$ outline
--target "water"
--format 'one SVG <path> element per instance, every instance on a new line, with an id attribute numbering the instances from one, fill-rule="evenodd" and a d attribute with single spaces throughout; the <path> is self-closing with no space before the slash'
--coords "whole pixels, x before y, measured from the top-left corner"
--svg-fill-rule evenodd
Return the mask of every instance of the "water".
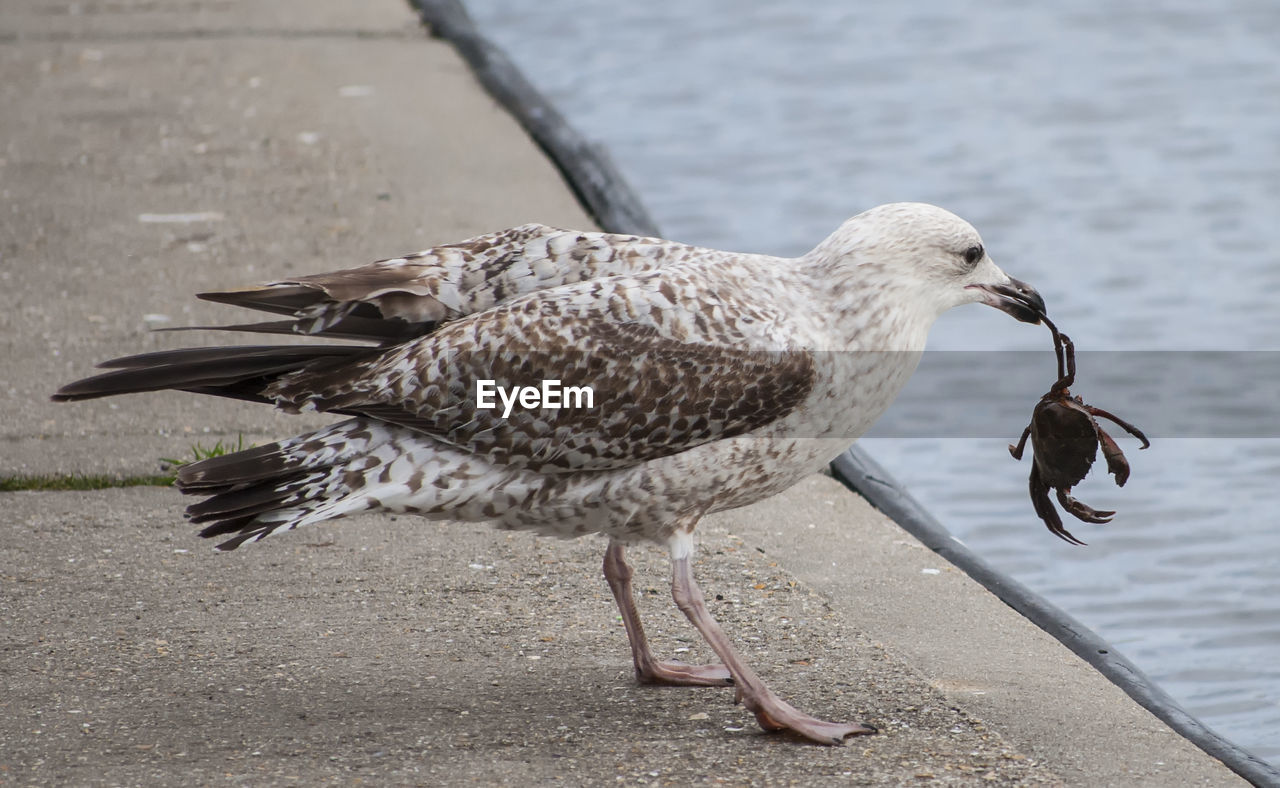
<path id="1" fill-rule="evenodd" d="M 646 3 L 468 1 L 476 19 L 585 134 L 605 143 L 668 237 L 723 248 L 791 255 L 807 250 L 849 215 L 879 203 L 900 200 L 934 201 L 973 221 L 1002 268 L 1040 288 L 1057 323 L 1083 348 L 1179 372 L 1159 399 L 1162 414 L 1248 415 L 1247 387 L 1233 379 L 1213 379 L 1184 357 L 1164 364 L 1159 353 L 1176 350 L 1274 351 L 1280 348 L 1275 292 L 1280 292 L 1280 5 L 1271 0 L 1167 1 L 1132 7 L 1091 0 L 1036 5 L 1016 2 L 876 4 L 658 0 Z M 1280 762 L 1280 444 L 1271 411 L 1254 438 L 1169 427 L 1145 453 L 1125 441 L 1134 476 L 1122 491 L 1100 472 L 1076 490 L 1081 501 L 1121 512 L 1109 527 L 1067 523 L 1088 548 L 1071 547 L 1047 534 L 1026 498 L 1027 464 L 1011 461 L 1004 446 L 1023 430 L 1036 392 L 1015 408 L 964 402 L 990 424 L 961 437 L 871 437 L 863 444 L 970 546 L 1107 637 L 1205 722 L 1263 757 Z M 977 305 L 949 313 L 932 332 L 931 349 L 1036 350 L 1046 354 L 1041 386 L 1053 379 L 1046 332 Z M 1144 399 L 1120 408 L 1125 381 L 1104 388 L 1083 353 L 1077 392 L 1143 425 Z M 949 414 L 959 408 L 932 389 L 912 395 Z M 1213 382 L 1221 396 L 1189 398 L 1182 392 Z M 1278 387 L 1261 393 L 1274 404 Z"/>

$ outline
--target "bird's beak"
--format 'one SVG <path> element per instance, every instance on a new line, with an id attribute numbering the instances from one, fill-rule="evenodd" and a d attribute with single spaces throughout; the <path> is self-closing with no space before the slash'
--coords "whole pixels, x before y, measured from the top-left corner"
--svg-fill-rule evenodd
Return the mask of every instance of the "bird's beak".
<path id="1" fill-rule="evenodd" d="M 1035 324 L 1039 323 L 1041 319 L 1047 312 L 1045 303 L 1041 295 L 1031 286 L 1024 282 L 1010 277 L 1008 283 L 995 285 L 985 284 L 970 284 L 967 288 L 981 290 L 981 302 L 1005 312 L 1020 321 Z"/>

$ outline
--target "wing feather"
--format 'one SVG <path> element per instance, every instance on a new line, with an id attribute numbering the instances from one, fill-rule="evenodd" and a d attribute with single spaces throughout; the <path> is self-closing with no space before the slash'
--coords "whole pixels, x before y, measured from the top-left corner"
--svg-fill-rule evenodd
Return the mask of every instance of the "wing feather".
<path id="1" fill-rule="evenodd" d="M 273 333 L 297 333 L 345 339 L 357 338 L 392 344 L 429 333 L 442 323 L 482 311 L 528 293 L 595 278 L 653 270 L 692 248 L 663 240 L 612 234 L 569 231 L 538 224 L 530 224 L 351 269 L 295 278 L 242 289 L 199 294 L 202 299 L 290 317 L 285 321 L 229 326 L 228 329 Z"/>
<path id="2" fill-rule="evenodd" d="M 788 415 L 806 399 L 814 384 L 814 358 L 803 349 L 758 350 L 722 324 L 723 333 L 677 337 L 673 327 L 682 317 L 694 320 L 685 306 L 668 304 L 659 323 L 644 302 L 647 295 L 656 297 L 664 282 L 653 275 L 619 283 L 611 296 L 605 281 L 533 296 L 445 326 L 432 335 L 365 360 L 322 371 L 306 369 L 281 377 L 265 393 L 283 407 L 361 414 L 424 432 L 442 441 L 507 465 L 551 471 L 601 470 L 625 467 L 680 452 L 704 443 L 749 433 Z M 478 398 L 480 381 L 492 381 L 492 388 L 539 387 L 546 380 L 559 381 L 559 387 L 591 387 L 591 407 L 505 407 L 482 408 Z M 619 311 L 637 315 L 629 322 L 618 322 Z M 618 302 L 624 295 L 631 302 L 624 308 Z"/>

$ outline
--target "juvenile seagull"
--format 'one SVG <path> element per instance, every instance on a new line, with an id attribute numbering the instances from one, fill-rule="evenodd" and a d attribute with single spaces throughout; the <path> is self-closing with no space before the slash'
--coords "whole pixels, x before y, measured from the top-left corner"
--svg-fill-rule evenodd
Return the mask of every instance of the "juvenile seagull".
<path id="1" fill-rule="evenodd" d="M 942 208 L 897 202 L 851 218 L 807 255 L 793 259 L 710 250 L 652 238 L 561 230 L 532 224 L 361 267 L 200 297 L 287 316 L 231 329 L 371 341 L 373 345 L 234 346 L 157 352 L 105 362 L 112 371 L 67 385 L 53 396 L 60 401 L 171 388 L 348 416 L 325 429 L 182 467 L 176 483 L 182 492 L 206 497 L 186 510 L 205 537 L 228 536 L 221 550 L 299 527 L 359 512 L 384 511 L 495 524 L 564 538 L 599 532 L 609 538 L 602 570 L 622 614 L 639 682 L 670 685 L 731 686 L 765 730 L 786 730 L 827 745 L 874 730 L 866 725 L 827 722 L 802 713 L 772 693 L 742 659 L 708 611 L 690 570 L 694 527 L 705 514 L 755 503 L 825 466 L 868 428 L 899 392 L 918 363 L 930 326 L 946 309 L 972 302 L 986 302 L 1025 322 L 1037 322 L 1045 304 L 1035 289 L 1006 275 L 990 259 L 975 228 Z M 722 662 L 698 667 L 654 658 L 635 607 L 623 545 L 644 540 L 666 543 L 672 560 L 674 600 Z M 594 389 L 593 407 L 485 409 L 476 400 L 481 379 L 508 390 L 549 380 Z"/>

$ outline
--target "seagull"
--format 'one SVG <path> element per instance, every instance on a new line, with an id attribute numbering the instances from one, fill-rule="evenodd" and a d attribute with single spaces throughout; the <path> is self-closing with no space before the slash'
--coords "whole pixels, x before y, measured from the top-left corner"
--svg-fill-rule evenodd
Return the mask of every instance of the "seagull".
<path id="1" fill-rule="evenodd" d="M 1046 312 L 1040 294 L 996 267 L 973 226 L 944 209 L 923 203 L 893 203 L 855 215 L 806 255 L 795 258 L 718 251 L 655 238 L 564 230 L 533 223 L 361 267 L 198 296 L 283 317 L 224 329 L 362 342 L 205 347 L 147 353 L 101 363 L 110 371 L 69 384 L 52 396 L 56 402 L 169 389 L 268 403 L 289 412 L 313 410 L 347 417 L 317 431 L 185 465 L 175 483 L 182 493 L 204 497 L 185 511 L 222 550 L 334 518 L 376 511 L 476 522 L 566 538 L 598 533 L 608 538 L 602 572 L 621 612 L 638 682 L 659 685 L 729 686 L 766 731 L 787 731 L 813 743 L 832 744 L 876 730 L 867 724 L 829 722 L 801 712 L 773 693 L 743 659 L 709 612 L 691 570 L 695 527 L 702 517 L 770 497 L 826 466 L 872 425 L 914 372 L 935 319 L 954 306 L 982 302 L 1032 324 Z M 694 665 L 658 659 L 647 644 L 623 551 L 638 541 L 665 544 L 670 553 L 674 602 L 718 656 L 720 664 Z"/>

